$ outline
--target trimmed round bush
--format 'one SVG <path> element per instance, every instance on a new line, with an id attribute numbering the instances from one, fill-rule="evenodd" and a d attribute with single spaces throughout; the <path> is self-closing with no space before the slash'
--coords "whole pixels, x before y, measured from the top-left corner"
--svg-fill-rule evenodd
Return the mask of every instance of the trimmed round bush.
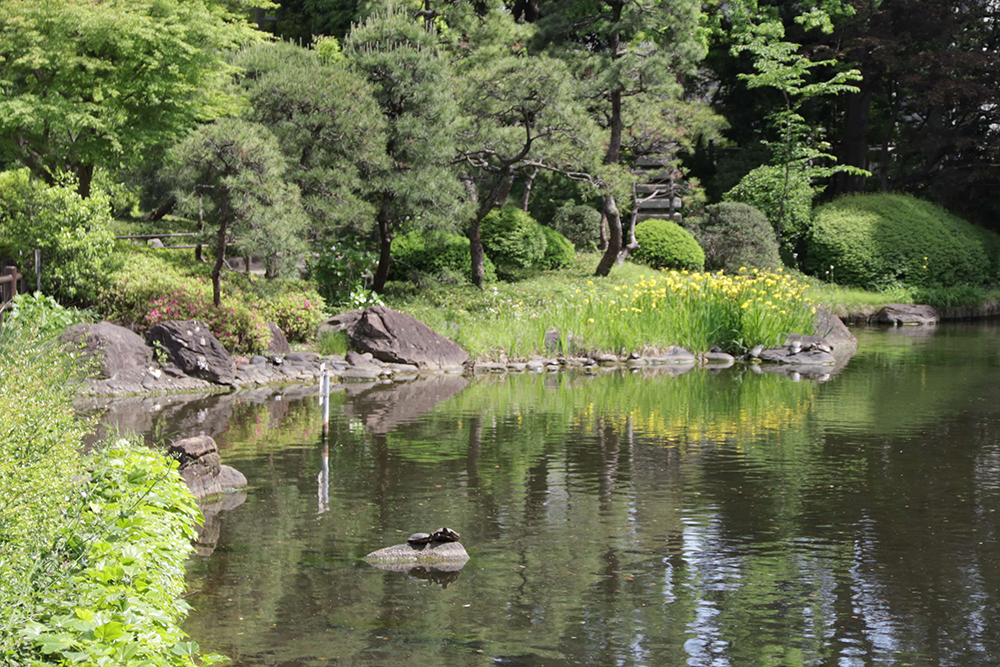
<path id="1" fill-rule="evenodd" d="M 441 231 L 415 230 L 396 237 L 392 245 L 392 261 L 389 271 L 389 279 L 394 280 L 409 280 L 415 275 L 423 274 L 434 278 L 453 279 L 466 282 L 471 281 L 471 266 L 470 243 L 468 237 Z M 484 256 L 484 281 L 494 283 L 497 279 L 495 267 L 488 256 Z"/>
<path id="2" fill-rule="evenodd" d="M 817 193 L 804 171 L 791 170 L 783 208 L 782 204 L 782 194 L 785 190 L 785 168 L 777 166 L 763 165 L 751 171 L 734 187 L 723 195 L 723 200 L 747 204 L 760 210 L 769 221 L 777 235 L 779 216 L 781 221 L 781 243 L 790 250 L 796 249 L 808 233 L 812 217 L 812 202 Z"/>
<path id="3" fill-rule="evenodd" d="M 807 250 L 806 270 L 816 276 L 836 283 L 868 289 L 878 289 L 890 285 L 924 287 L 984 284 L 997 276 L 998 241 L 995 233 L 979 228 L 933 204 L 906 195 L 888 194 L 861 194 L 846 196 L 817 208 Z"/>
<path id="4" fill-rule="evenodd" d="M 657 219 L 650 219 L 636 224 L 635 235 L 640 247 L 634 251 L 633 256 L 636 260 L 657 269 L 677 269 L 700 270 L 704 268 L 705 254 L 691 233 L 672 221 Z"/>
<path id="5" fill-rule="evenodd" d="M 481 237 L 484 250 L 496 266 L 498 275 L 502 277 L 515 277 L 523 270 L 539 267 L 545 252 L 546 238 L 541 226 L 530 214 L 516 207 L 509 206 L 489 212 L 481 222 Z"/>
<path id="6" fill-rule="evenodd" d="M 706 207 L 704 215 L 691 220 L 690 229 L 705 253 L 705 268 L 712 271 L 721 269 L 733 273 L 742 267 L 768 269 L 778 269 L 781 265 L 778 243 L 773 228 L 761 211 L 751 205 L 735 202 L 724 202 Z"/>
<path id="7" fill-rule="evenodd" d="M 546 248 L 540 266 L 545 269 L 559 269 L 570 265 L 576 257 L 576 251 L 572 242 L 562 234 L 554 229 L 542 225 L 542 231 L 546 239 Z"/>
<path id="8" fill-rule="evenodd" d="M 583 250 L 597 250 L 600 238 L 601 213 L 591 206 L 572 204 L 567 204 L 558 209 L 551 221 L 551 227 L 560 233 L 572 242 L 576 249 Z"/>

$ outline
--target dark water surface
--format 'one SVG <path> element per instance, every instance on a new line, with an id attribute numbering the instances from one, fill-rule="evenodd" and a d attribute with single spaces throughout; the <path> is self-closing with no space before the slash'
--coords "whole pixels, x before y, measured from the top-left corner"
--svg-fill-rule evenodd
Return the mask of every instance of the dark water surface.
<path id="1" fill-rule="evenodd" d="M 322 447 L 317 399 L 258 395 L 229 401 L 225 419 L 214 425 L 224 461 L 245 473 L 253 487 L 215 517 L 189 569 L 191 614 L 185 628 L 205 649 L 226 654 L 239 666 L 398 665 L 640 666 L 853 665 L 1000 665 L 1000 400 L 1000 327 L 995 323 L 941 326 L 932 336 L 915 329 L 859 332 L 862 348 L 843 371 L 822 382 L 735 370 L 671 375 L 536 375 L 466 381 L 453 375 L 403 387 L 355 385 L 335 396 L 329 447 Z M 384 572 L 361 561 L 365 553 L 444 525 L 459 531 L 472 558 L 458 573 Z M 213 422 L 206 406 L 149 424 L 161 437 L 171 435 L 173 423 Z"/>

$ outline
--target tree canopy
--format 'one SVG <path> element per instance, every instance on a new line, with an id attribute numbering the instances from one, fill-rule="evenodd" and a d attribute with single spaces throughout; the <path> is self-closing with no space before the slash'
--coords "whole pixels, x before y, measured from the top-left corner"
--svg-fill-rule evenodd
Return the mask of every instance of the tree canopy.
<path id="1" fill-rule="evenodd" d="M 248 3 L 205 0 L 6 0 L 0 4 L 0 154 L 23 163 L 38 177 L 53 186 L 64 173 L 75 175 L 81 195 L 89 195 L 95 167 L 111 168 L 149 158 L 150 153 L 185 135 L 195 124 L 213 118 L 234 102 L 221 92 L 221 84 L 232 69 L 224 61 L 225 53 L 262 37 L 246 21 Z"/>

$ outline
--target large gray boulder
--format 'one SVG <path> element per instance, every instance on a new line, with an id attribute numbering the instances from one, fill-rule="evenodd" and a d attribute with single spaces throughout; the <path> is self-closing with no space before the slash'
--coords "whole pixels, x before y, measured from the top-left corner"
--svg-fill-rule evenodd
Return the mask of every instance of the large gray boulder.
<path id="1" fill-rule="evenodd" d="M 166 354 L 171 362 L 188 375 L 206 380 L 217 384 L 232 385 L 236 375 L 236 368 L 231 356 L 211 332 L 206 323 L 195 320 L 187 321 L 166 321 L 152 327 L 146 334 L 147 341 L 152 348 L 160 347 Z"/>
<path id="2" fill-rule="evenodd" d="M 268 325 L 271 336 L 269 344 L 266 351 L 269 356 L 284 355 L 291 353 L 291 348 L 284 332 L 275 322 L 269 322 Z"/>
<path id="3" fill-rule="evenodd" d="M 840 317 L 822 308 L 818 308 L 814 320 L 813 331 L 814 335 L 820 337 L 835 350 L 852 350 L 858 348 L 858 341 L 841 319 Z"/>
<path id="4" fill-rule="evenodd" d="M 887 304 L 875 316 L 876 323 L 896 326 L 913 325 L 936 325 L 940 320 L 939 313 L 933 307 L 926 305 L 896 304 Z"/>
<path id="5" fill-rule="evenodd" d="M 468 353 L 452 341 L 442 336 L 412 316 L 381 306 L 374 306 L 364 310 L 349 335 L 353 346 L 363 352 L 370 352 L 375 358 L 385 362 L 409 364 L 424 370 L 460 370 L 469 359 Z"/>
<path id="6" fill-rule="evenodd" d="M 87 358 L 93 359 L 100 377 L 114 379 L 123 376 L 138 376 L 153 363 L 152 352 L 142 337 L 128 329 L 108 322 L 100 322 L 96 324 L 81 323 L 68 328 L 59 339 L 65 345 L 79 347 Z"/>
<path id="7" fill-rule="evenodd" d="M 200 499 L 247 487 L 247 481 L 244 475 L 230 466 L 222 465 L 216 442 L 209 436 L 202 435 L 178 440 L 169 447 L 168 454 L 178 460 L 180 465 L 179 472 L 194 496 Z"/>

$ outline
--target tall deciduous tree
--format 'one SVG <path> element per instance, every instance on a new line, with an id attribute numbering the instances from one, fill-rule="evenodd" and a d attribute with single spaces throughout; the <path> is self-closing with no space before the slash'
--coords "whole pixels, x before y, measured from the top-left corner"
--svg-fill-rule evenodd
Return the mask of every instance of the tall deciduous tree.
<path id="1" fill-rule="evenodd" d="M 378 13 L 354 28 L 344 43 L 344 53 L 351 68 L 372 84 L 376 100 L 387 123 L 386 153 L 390 164 L 373 174 L 368 195 L 375 207 L 379 236 L 379 262 L 373 282 L 373 291 L 381 292 L 388 277 L 392 239 L 395 233 L 406 225 L 426 227 L 453 227 L 460 218 L 458 208 L 463 198 L 461 185 L 449 165 L 455 154 L 453 126 L 455 110 L 448 64 L 439 54 L 435 37 L 403 13 Z"/>
<path id="2" fill-rule="evenodd" d="M 0 152 L 23 163 L 50 185 L 57 182 L 61 173 L 75 174 L 80 194 L 88 197 L 95 167 L 113 167 L 147 158 L 147 153 L 185 135 L 196 123 L 213 116 L 227 101 L 216 91 L 229 72 L 223 59 L 225 52 L 261 37 L 246 21 L 248 2 L 209 0 L 5 0 L 0 3 Z"/>
<path id="3" fill-rule="evenodd" d="M 777 90 L 782 101 L 767 115 L 775 138 L 770 142 L 772 162 L 783 170 L 783 179 L 776 220 L 770 220 L 776 229 L 778 241 L 782 241 L 785 204 L 794 171 L 802 171 L 810 179 L 824 178 L 838 172 L 867 175 L 863 169 L 849 165 L 832 167 L 837 158 L 826 150 L 826 138 L 820 129 L 809 124 L 802 114 L 803 105 L 816 98 L 859 92 L 855 82 L 861 79 L 860 71 L 852 69 L 835 69 L 835 59 L 814 60 L 801 53 L 799 44 L 785 40 L 785 28 L 780 20 L 762 16 L 756 0 L 736 0 L 730 7 L 735 38 L 734 53 L 749 52 L 753 58 L 754 72 L 740 75 L 751 89 L 765 87 Z M 831 32 L 833 28 L 828 15 L 821 10 L 815 9 L 795 17 L 797 22 L 810 28 Z M 833 68 L 828 76 L 818 78 L 814 72 L 823 68 Z"/>
<path id="4" fill-rule="evenodd" d="M 682 92 L 681 81 L 705 53 L 705 46 L 699 24 L 701 4 L 695 0 L 653 0 L 649 2 L 630 0 L 540 0 L 536 5 L 525 5 L 525 10 L 540 14 L 534 47 L 546 50 L 569 63 L 594 116 L 606 129 L 605 165 L 601 178 L 604 185 L 603 207 L 609 229 L 608 247 L 595 272 L 606 276 L 619 258 L 624 237 L 618 198 L 628 194 L 632 178 L 622 160 L 622 140 L 626 124 L 625 103 L 628 98 L 646 94 L 649 103 L 678 98 Z"/>
<path id="5" fill-rule="evenodd" d="M 288 43 L 255 45 L 241 52 L 233 62 L 244 72 L 239 81 L 248 92 L 249 104 L 245 114 L 249 120 L 265 125 L 274 133 L 289 162 L 287 178 L 299 187 L 303 204 L 312 222 L 314 238 L 329 235 L 339 227 L 361 227 L 369 223 L 374 214 L 373 206 L 362 195 L 369 191 L 369 178 L 389 167 L 385 141 L 385 120 L 374 98 L 371 85 L 349 70 L 345 62 L 332 62 L 313 51 Z"/>
<path id="6" fill-rule="evenodd" d="M 168 179 L 175 185 L 175 194 L 182 210 L 199 211 L 214 228 L 216 247 L 215 263 L 211 272 L 214 305 L 221 306 L 221 276 L 230 243 L 236 243 L 243 251 L 261 254 L 273 261 L 297 259 L 301 250 L 301 234 L 305 221 L 297 188 L 284 180 L 286 162 L 276 139 L 265 127 L 234 118 L 225 118 L 200 128 L 171 150 L 168 157 Z"/>

